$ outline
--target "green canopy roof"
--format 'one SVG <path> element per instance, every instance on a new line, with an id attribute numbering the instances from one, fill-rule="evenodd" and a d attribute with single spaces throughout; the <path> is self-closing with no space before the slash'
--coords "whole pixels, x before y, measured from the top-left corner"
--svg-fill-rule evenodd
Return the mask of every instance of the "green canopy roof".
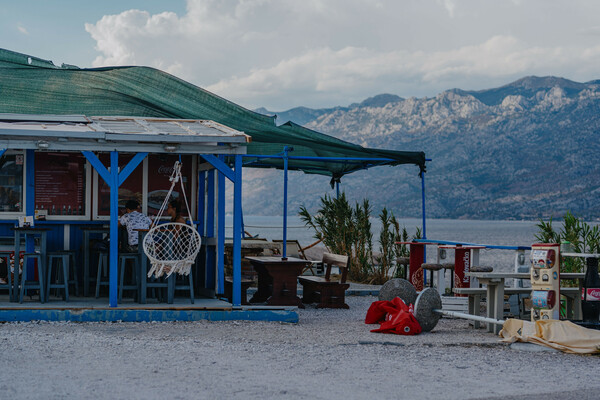
<path id="1" fill-rule="evenodd" d="M 199 119 L 213 120 L 252 136 L 252 141 L 248 146 L 247 153 L 260 156 L 280 154 L 286 145 L 294 149 L 290 153 L 289 168 L 338 178 L 347 173 L 377 165 L 416 164 L 424 171 L 426 155 L 422 152 L 407 152 L 366 148 L 311 130 L 290 122 L 277 126 L 273 117 L 253 112 L 160 70 L 147 67 L 114 67 L 83 69 L 69 65 L 56 66 L 51 62 L 0 48 L 0 113 L 37 114 L 82 114 L 92 116 L 130 116 Z M 283 168 L 283 160 L 275 158 L 247 159 L 246 166 Z"/>

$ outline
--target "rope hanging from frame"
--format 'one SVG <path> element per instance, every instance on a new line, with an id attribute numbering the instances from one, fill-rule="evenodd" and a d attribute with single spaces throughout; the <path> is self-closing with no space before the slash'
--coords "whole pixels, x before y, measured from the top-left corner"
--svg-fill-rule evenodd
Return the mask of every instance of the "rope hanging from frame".
<path id="1" fill-rule="evenodd" d="M 160 277 L 166 274 L 167 277 L 174 273 L 189 275 L 190 270 L 195 261 L 201 245 L 201 236 L 190 221 L 190 223 L 169 222 L 156 225 L 150 229 L 143 241 L 143 249 L 151 264 L 151 268 L 148 273 L 148 277 Z M 155 221 L 159 221 L 167 207 L 175 185 L 179 182 L 189 217 L 192 215 L 185 192 L 181 172 L 181 163 L 176 161 L 170 178 L 171 186 L 157 215 Z"/>

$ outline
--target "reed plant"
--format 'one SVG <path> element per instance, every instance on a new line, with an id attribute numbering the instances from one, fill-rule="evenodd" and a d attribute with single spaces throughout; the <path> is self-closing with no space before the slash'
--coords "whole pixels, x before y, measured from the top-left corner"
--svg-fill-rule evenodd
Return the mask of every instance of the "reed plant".
<path id="1" fill-rule="evenodd" d="M 398 219 L 385 207 L 378 216 L 382 224 L 382 228 L 379 238 L 379 255 L 373 258 L 373 235 L 371 231 L 371 219 L 372 208 L 368 200 L 366 199 L 352 207 L 347 200 L 344 192 L 337 198 L 326 195 L 320 199 L 320 208 L 314 216 L 309 213 L 305 206 L 300 207 L 299 216 L 306 225 L 315 231 L 314 237 L 322 241 L 327 251 L 338 254 L 347 255 L 349 259 L 349 270 L 348 277 L 351 281 L 374 284 L 383 284 L 393 275 L 397 275 L 399 271 L 392 272 L 396 266 L 395 261 L 397 257 L 409 257 L 409 250 L 407 246 L 397 243 L 409 241 L 409 235 L 404 226 L 401 230 Z M 412 238 L 421 238 L 421 231 L 417 227 L 417 233 Z"/>
<path id="2" fill-rule="evenodd" d="M 326 195 L 320 199 L 321 204 L 317 213 L 313 217 L 304 206 L 300 207 L 299 215 L 305 224 L 315 231 L 315 238 L 321 240 L 328 251 L 336 254 L 347 255 L 349 259 L 349 279 L 358 282 L 364 282 L 369 281 L 371 275 L 372 245 L 372 238 L 370 216 L 372 211 L 370 203 L 365 199 L 362 204 L 356 204 L 354 208 L 348 202 L 344 192 L 337 198 Z"/>

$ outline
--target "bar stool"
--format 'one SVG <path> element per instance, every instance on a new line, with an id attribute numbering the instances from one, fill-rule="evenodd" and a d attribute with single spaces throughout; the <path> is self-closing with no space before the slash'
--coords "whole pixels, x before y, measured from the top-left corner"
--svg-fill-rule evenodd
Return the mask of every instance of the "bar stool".
<path id="1" fill-rule="evenodd" d="M 41 303 L 45 303 L 45 296 L 44 273 L 42 266 L 42 257 L 40 253 L 24 253 L 23 258 L 23 270 L 21 276 L 19 300 L 19 304 L 23 302 L 24 293 L 25 289 L 38 289 Z M 30 259 L 37 260 L 38 280 L 27 280 L 28 270 L 28 262 Z M 16 258 L 15 263 L 15 268 L 18 268 L 18 258 Z"/>
<path id="2" fill-rule="evenodd" d="M 100 291 L 100 286 L 109 286 L 109 280 L 107 271 L 108 267 L 108 252 L 98 252 L 98 265 L 96 281 L 96 288 L 95 297 L 98 299 Z M 102 282 L 102 272 L 106 278 L 106 280 Z"/>
<path id="3" fill-rule="evenodd" d="M 118 298 L 118 302 L 122 302 L 122 296 L 123 290 L 136 290 L 138 297 L 138 302 L 139 300 L 140 291 L 138 281 L 138 276 L 140 268 L 140 260 L 138 252 L 134 252 L 130 253 L 119 253 L 119 281 Z M 131 270 L 132 282 L 134 282 L 126 286 L 124 283 L 125 270 L 128 265 L 133 265 L 133 269 Z"/>
<path id="4" fill-rule="evenodd" d="M 398 257 L 396 260 L 396 264 L 397 268 L 396 272 L 396 276 L 400 276 L 400 277 L 404 279 L 409 279 L 407 278 L 410 260 L 409 257 Z M 399 275 L 398 272 L 399 268 L 402 267 L 402 271 Z"/>
<path id="5" fill-rule="evenodd" d="M 169 290 L 170 278 L 163 277 L 157 278 L 152 275 L 149 279 L 147 276 L 147 272 L 142 271 L 140 278 L 141 282 L 140 301 L 141 304 L 146 304 L 146 294 L 148 288 L 152 289 L 153 296 L 155 289 L 159 289 L 158 294 L 158 301 L 164 301 L 164 296 L 162 289 L 166 289 L 168 295 Z"/>
<path id="6" fill-rule="evenodd" d="M 175 274 L 171 275 L 168 279 L 172 279 L 175 281 L 169 285 L 169 291 L 168 298 L 170 303 L 173 303 L 174 293 L 177 290 L 189 290 L 190 296 L 191 304 L 194 304 L 194 297 L 193 278 L 192 269 L 190 269 L 190 273 L 187 277 L 188 283 L 186 284 L 182 283 L 178 284 L 177 281 L 177 277 Z M 181 278 L 185 280 L 185 276 Z"/>
<path id="7" fill-rule="evenodd" d="M 63 289 L 63 300 L 69 301 L 69 272 L 71 253 L 67 251 L 62 252 L 51 252 L 48 256 L 47 278 L 46 295 L 46 299 L 50 299 L 50 289 L 54 288 L 57 289 Z M 57 266 L 56 271 L 55 271 L 57 275 L 55 283 L 52 283 L 52 275 L 55 262 Z M 62 271 L 62 280 L 59 272 L 59 271 Z"/>
<path id="8" fill-rule="evenodd" d="M 489 266 L 471 266 L 470 268 L 470 272 L 477 272 L 488 273 L 493 272 L 493 267 Z M 471 278 L 471 287 L 481 287 L 481 285 L 478 280 L 477 278 Z"/>
<path id="9" fill-rule="evenodd" d="M 437 275 L 438 285 L 439 283 L 439 271 L 443 269 L 443 267 L 441 264 L 433 263 L 423 263 L 421 266 L 423 270 L 427 271 L 431 271 L 430 275 L 431 277 L 429 281 L 429 286 L 431 287 L 435 286 L 433 284 L 434 280 L 434 276 Z"/>
<path id="10" fill-rule="evenodd" d="M 77 278 L 76 263 L 76 252 L 72 250 L 65 250 L 61 251 L 48 252 L 49 258 L 49 269 L 52 265 L 50 261 L 57 260 L 63 265 L 66 265 L 68 280 L 68 286 L 69 288 L 72 284 L 75 288 L 75 292 L 76 296 L 79 296 L 79 282 Z M 48 275 L 49 279 L 51 279 L 51 275 L 49 272 Z"/>
<path id="11" fill-rule="evenodd" d="M 4 259 L 4 265 L 6 266 L 7 276 L 6 280 L 7 284 L 0 284 L 0 289 L 8 289 L 9 297 L 10 300 L 12 297 L 12 276 L 10 268 L 10 263 L 11 251 L 0 251 L 0 259 Z"/>
<path id="12" fill-rule="evenodd" d="M 444 273 L 449 270 L 450 272 L 450 290 L 452 293 L 454 289 L 455 275 L 455 264 L 453 263 L 443 263 L 442 265 L 441 263 L 443 270 L 444 268 Z"/>

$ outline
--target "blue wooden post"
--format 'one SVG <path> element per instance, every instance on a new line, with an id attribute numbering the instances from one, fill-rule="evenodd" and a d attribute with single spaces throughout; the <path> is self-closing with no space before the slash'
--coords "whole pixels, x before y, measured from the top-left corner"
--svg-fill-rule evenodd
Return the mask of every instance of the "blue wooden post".
<path id="1" fill-rule="evenodd" d="M 224 270 L 225 238 L 225 176 L 220 170 L 217 174 L 218 194 L 217 205 L 218 209 L 217 230 L 217 258 L 218 262 L 217 275 L 217 294 L 224 294 Z M 223 160 L 223 156 L 219 156 L 219 160 Z"/>
<path id="2" fill-rule="evenodd" d="M 211 239 L 215 237 L 215 170 L 208 171 L 207 194 L 207 201 L 206 230 L 206 237 Z M 215 290 L 216 268 L 216 259 L 215 246 L 207 246 L 206 277 L 206 289 Z"/>
<path id="3" fill-rule="evenodd" d="M 30 216 L 34 215 L 35 207 L 35 150 L 26 150 L 26 172 L 25 170 L 26 177 L 25 198 L 22 207 L 26 216 Z M 27 253 L 31 253 L 35 251 L 35 243 L 33 235 L 27 235 L 26 243 L 26 247 L 25 249 Z M 27 268 L 27 277 L 34 277 L 35 268 L 35 264 L 33 260 L 29 260 L 28 265 L 24 265 L 24 268 Z M 38 274 L 41 280 L 42 274 L 38 270 Z M 18 260 L 19 255 L 15 255 L 15 260 Z M 42 268 L 41 264 L 38 268 Z"/>
<path id="4" fill-rule="evenodd" d="M 206 232 L 205 225 L 205 221 L 206 189 L 206 171 L 200 171 L 198 178 L 198 205 L 197 209 L 198 223 L 198 229 L 201 236 L 204 237 Z"/>
<path id="5" fill-rule="evenodd" d="M 117 275 L 118 253 L 118 188 L 144 159 L 148 153 L 137 153 L 122 170 L 119 174 L 118 155 L 118 151 L 110 151 L 110 171 L 102 164 L 95 154 L 89 151 L 82 151 L 82 153 L 110 188 L 110 227 L 109 270 L 109 307 L 117 307 Z"/>
<path id="6" fill-rule="evenodd" d="M 421 170 L 422 190 L 422 211 L 423 239 L 427 239 L 426 232 L 426 218 L 425 195 L 425 172 Z M 423 246 L 423 257 L 424 262 L 427 262 L 427 246 Z M 425 288 L 427 284 L 427 275 L 425 272 L 423 275 L 424 283 Z"/>
<path id="7" fill-rule="evenodd" d="M 427 239 L 426 230 L 426 215 L 425 194 L 425 173 L 423 172 L 421 173 L 422 187 L 422 215 L 423 235 L 423 239 Z"/>
<path id="8" fill-rule="evenodd" d="M 2 157 L 7 150 L 5 147 L 4 149 L 0 149 L 0 158 Z"/>
<path id="9" fill-rule="evenodd" d="M 118 282 L 117 277 L 118 253 L 118 200 L 119 178 L 118 151 L 110 151 L 110 158 L 110 234 L 109 265 L 109 307 L 117 307 Z"/>
<path id="10" fill-rule="evenodd" d="M 233 276 L 232 299 L 233 306 L 241 306 L 241 251 L 242 225 L 242 155 L 236 155 L 235 160 L 234 199 L 233 242 Z"/>
<path id="11" fill-rule="evenodd" d="M 283 235 L 282 256 L 283 260 L 287 258 L 287 254 L 286 250 L 287 246 L 287 205 L 288 183 L 288 152 L 290 149 L 287 145 L 284 149 L 283 164 L 284 162 L 284 185 L 283 208 Z"/>

